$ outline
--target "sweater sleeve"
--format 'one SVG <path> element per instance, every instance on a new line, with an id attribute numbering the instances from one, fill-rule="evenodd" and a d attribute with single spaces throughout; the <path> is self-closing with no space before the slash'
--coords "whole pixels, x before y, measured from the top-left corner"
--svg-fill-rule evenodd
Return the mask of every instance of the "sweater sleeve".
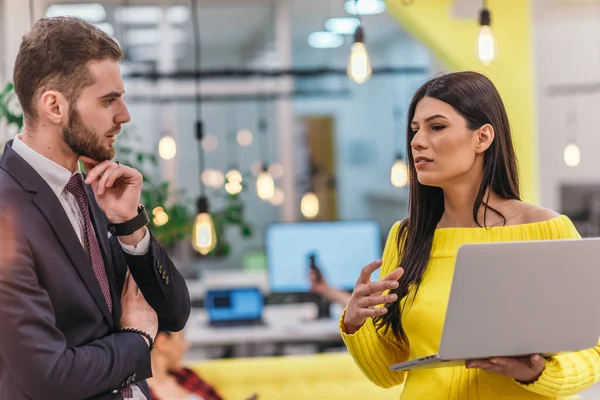
<path id="1" fill-rule="evenodd" d="M 372 319 L 368 318 L 361 328 L 353 334 L 348 334 L 344 323 L 345 309 L 340 321 L 340 329 L 343 340 L 349 352 L 358 366 L 366 376 L 370 380 L 377 385 L 386 388 L 403 384 L 406 377 L 406 372 L 391 371 L 388 366 L 408 360 L 408 349 L 403 347 L 394 339 L 393 335 L 389 335 L 377 330 Z M 388 236 L 383 255 L 380 277 L 384 277 L 395 269 L 399 264 L 399 255 L 397 237 L 401 222 L 397 222 L 392 228 Z"/>
<path id="2" fill-rule="evenodd" d="M 561 397 L 573 395 L 591 386 L 600 380 L 600 343 L 596 347 L 576 352 L 561 353 L 548 359 L 545 368 L 539 378 L 534 382 L 530 384 L 519 384 L 526 389 L 530 391 L 544 396 L 553 397 Z M 578 239 L 581 237 L 568 217 L 563 217 L 555 219 L 556 223 L 552 226 L 551 233 L 551 239 Z"/>

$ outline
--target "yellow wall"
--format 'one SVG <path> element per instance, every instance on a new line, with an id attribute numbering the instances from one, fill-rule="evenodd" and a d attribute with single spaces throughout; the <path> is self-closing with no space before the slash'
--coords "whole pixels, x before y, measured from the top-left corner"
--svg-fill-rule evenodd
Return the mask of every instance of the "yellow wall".
<path id="1" fill-rule="evenodd" d="M 458 19 L 453 16 L 453 0 L 415 0 L 408 4 L 403 0 L 387 1 L 388 12 L 395 17 L 404 28 L 411 33 L 432 51 L 435 56 L 451 71 L 473 70 L 482 73 L 489 77 L 497 87 L 505 103 L 511 124 L 519 165 L 521 181 L 521 193 L 524 201 L 538 203 L 538 186 L 535 101 L 534 90 L 532 33 L 532 13 L 530 1 L 522 0 L 488 0 L 496 48 L 496 58 L 490 66 L 486 67 L 477 58 L 476 45 L 478 30 L 478 15 L 471 19 Z"/>

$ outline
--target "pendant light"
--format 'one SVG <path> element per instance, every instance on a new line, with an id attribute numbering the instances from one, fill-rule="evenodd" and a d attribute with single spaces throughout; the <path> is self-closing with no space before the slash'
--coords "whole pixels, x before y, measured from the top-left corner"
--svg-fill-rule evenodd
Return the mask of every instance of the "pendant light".
<path id="1" fill-rule="evenodd" d="M 392 143 L 393 147 L 396 152 L 395 160 L 391 168 L 390 177 L 391 182 L 394 187 L 403 187 L 407 185 L 409 180 L 409 174 L 407 165 L 403 156 L 398 146 L 397 136 L 400 126 L 401 110 L 397 100 L 397 94 L 396 94 L 394 82 L 392 81 L 390 86 L 392 93 L 393 114 L 392 127 Z"/>
<path id="2" fill-rule="evenodd" d="M 205 160 L 202 142 L 204 135 L 203 123 L 201 117 L 201 98 L 199 85 L 200 83 L 200 38 L 198 18 L 198 7 L 197 0 L 191 0 L 191 10 L 195 49 L 196 103 L 196 121 L 195 128 L 198 145 L 200 173 L 199 177 L 200 187 L 200 195 L 196 202 L 197 210 L 197 214 L 194 221 L 191 239 L 193 249 L 203 255 L 207 255 L 216 247 L 217 239 L 213 220 L 209 210 L 209 203 L 205 191 L 205 187 L 201 178 L 205 168 L 204 164 Z"/>
<path id="3" fill-rule="evenodd" d="M 484 0 L 482 8 L 480 11 L 479 20 L 480 25 L 478 39 L 478 56 L 482 63 L 487 66 L 491 64 L 495 56 L 495 48 L 493 33 L 491 27 L 491 14 L 489 9 L 487 6 L 487 0 Z"/>
<path id="4" fill-rule="evenodd" d="M 300 210 L 303 216 L 308 219 L 314 219 L 319 214 L 320 208 L 320 204 L 319 199 L 315 192 L 314 183 L 314 179 L 318 174 L 318 168 L 315 164 L 311 156 L 310 165 L 309 178 L 308 185 L 308 189 L 301 199 L 300 206 Z"/>
<path id="5" fill-rule="evenodd" d="M 229 125 L 226 144 L 227 142 L 227 157 L 230 161 L 228 163 L 228 169 L 225 176 L 225 189 L 229 194 L 234 195 L 239 194 L 243 188 L 242 184 L 243 178 L 238 166 L 238 164 L 236 134 L 237 116 L 237 104 L 233 104 L 231 108 L 232 112 L 227 118 Z"/>
<path id="6" fill-rule="evenodd" d="M 347 73 L 350 78 L 357 84 L 361 84 L 367 81 L 372 76 L 372 69 L 368 52 L 365 43 L 365 37 L 364 28 L 361 16 L 357 11 L 357 14 L 359 20 L 359 24 L 354 33 L 354 42 L 351 48 L 348 60 Z M 355 4 L 356 10 L 358 10 L 358 0 L 355 0 Z"/>
<path id="7" fill-rule="evenodd" d="M 261 168 L 256 181 L 256 188 L 259 198 L 268 202 L 275 194 L 275 187 L 274 180 L 269 171 L 268 156 L 268 129 L 267 114 L 265 100 L 262 100 L 257 100 L 259 105 L 258 137 L 258 142 L 259 158 L 261 162 Z"/>
<path id="8" fill-rule="evenodd" d="M 305 193 L 301 200 L 301 212 L 304 217 L 308 219 L 314 219 L 319 213 L 319 200 L 317 195 L 314 192 L 310 191 Z"/>
<path id="9" fill-rule="evenodd" d="M 259 120 L 258 125 L 259 145 L 262 141 L 263 155 L 261 158 L 261 169 L 256 180 L 256 191 L 260 199 L 267 201 L 271 199 L 275 194 L 275 182 L 269 171 L 269 165 L 266 159 L 266 153 L 265 148 L 267 144 L 267 120 L 263 116 Z"/>
<path id="10" fill-rule="evenodd" d="M 577 124 L 575 115 L 573 110 L 570 110 L 567 114 L 566 121 L 567 119 L 567 134 L 568 140 L 563 152 L 563 156 L 565 164 L 570 167 L 574 167 L 578 166 L 581 160 L 580 148 L 579 147 L 576 140 Z"/>

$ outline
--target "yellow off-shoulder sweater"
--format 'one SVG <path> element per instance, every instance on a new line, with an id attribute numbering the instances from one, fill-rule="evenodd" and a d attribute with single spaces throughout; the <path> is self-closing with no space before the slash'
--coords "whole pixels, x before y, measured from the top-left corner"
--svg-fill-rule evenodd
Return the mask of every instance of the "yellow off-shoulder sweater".
<path id="1" fill-rule="evenodd" d="M 433 399 L 464 400 L 489 399 L 556 399 L 575 394 L 600 380 L 600 346 L 584 351 L 561 354 L 549 359 L 542 374 L 535 383 L 523 385 L 508 377 L 478 369 L 468 369 L 461 367 L 416 370 L 405 372 L 390 371 L 388 367 L 394 363 L 438 353 L 457 252 L 460 245 L 467 243 L 517 241 L 528 240 L 576 239 L 581 237 L 567 216 L 560 216 L 547 221 L 520 225 L 488 228 L 440 228 L 435 231 L 431 257 L 413 305 L 402 316 L 402 324 L 409 340 L 409 348 L 402 347 L 390 331 L 385 334 L 376 330 L 371 318 L 354 334 L 346 334 L 342 316 L 340 328 L 344 342 L 355 361 L 367 377 L 379 386 L 388 387 L 405 384 L 400 398 L 410 400 Z M 389 233 L 382 260 L 381 276 L 385 276 L 399 265 L 399 253 L 397 238 L 400 223 L 396 223 Z M 594 318 L 597 316 L 582 316 L 582 318 Z"/>

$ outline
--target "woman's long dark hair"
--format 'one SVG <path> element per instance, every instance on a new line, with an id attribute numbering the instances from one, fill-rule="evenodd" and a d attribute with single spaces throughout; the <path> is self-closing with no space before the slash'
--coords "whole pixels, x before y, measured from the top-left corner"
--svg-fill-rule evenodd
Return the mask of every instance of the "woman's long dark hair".
<path id="1" fill-rule="evenodd" d="M 398 295 L 398 301 L 387 304 L 388 312 L 384 315 L 376 318 L 375 323 L 378 329 L 391 329 L 396 338 L 404 343 L 408 342 L 401 320 L 403 309 L 401 302 L 410 292 L 413 302 L 429 261 L 435 231 L 444 211 L 444 201 L 442 188 L 422 185 L 418 182 L 411 149 L 411 142 L 414 135 L 411 126 L 417 104 L 424 97 L 434 98 L 450 105 L 464 117 L 470 130 L 475 130 L 486 124 L 490 124 L 494 128 L 495 137 L 491 145 L 484 154 L 484 173 L 473 208 L 473 218 L 476 224 L 481 227 L 478 215 L 480 209 L 484 207 L 483 226 L 486 226 L 486 215 L 488 209 L 500 215 L 506 224 L 504 216 L 487 204 L 491 191 L 503 199 L 519 199 L 519 184 L 515 153 L 513 147 L 510 127 L 506 111 L 500 95 L 491 81 L 483 75 L 473 72 L 459 72 L 444 75 L 431 79 L 419 88 L 414 95 L 408 113 L 406 150 L 410 181 L 409 217 L 401 223 L 397 240 L 402 255 L 400 265 L 404 270 L 404 274 L 399 280 L 399 287 L 392 292 Z M 405 306 L 410 304 L 406 301 Z"/>

